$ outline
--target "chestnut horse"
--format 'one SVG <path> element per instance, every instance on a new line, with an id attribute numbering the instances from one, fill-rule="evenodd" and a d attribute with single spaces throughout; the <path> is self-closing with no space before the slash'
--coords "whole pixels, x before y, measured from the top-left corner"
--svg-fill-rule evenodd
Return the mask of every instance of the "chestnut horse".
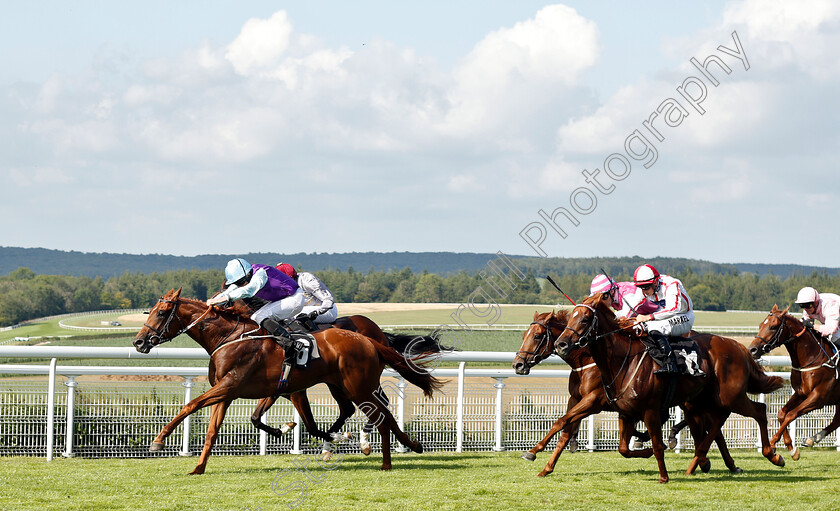
<path id="1" fill-rule="evenodd" d="M 198 300 L 182 298 L 179 289 L 167 292 L 150 311 L 148 321 L 135 337 L 133 344 L 139 352 L 148 353 L 152 348 L 185 332 L 205 349 L 211 357 L 208 375 L 212 387 L 183 407 L 179 414 L 161 430 L 150 446 L 150 451 L 161 451 L 166 439 L 185 418 L 200 408 L 212 406 L 205 443 L 197 465 L 191 474 L 204 474 L 207 461 L 228 407 L 237 398 L 260 399 L 276 395 L 285 352 L 269 335 L 247 336 L 261 329 L 250 318 L 233 311 L 220 310 Z M 388 409 L 374 396 L 384 366 L 389 365 L 407 380 L 421 388 L 429 398 L 443 384 L 422 367 L 420 358 L 405 358 L 393 349 L 379 344 L 355 332 L 333 328 L 314 333 L 321 357 L 313 360 L 307 370 L 293 367 L 285 393 L 293 393 L 323 382 L 347 397 L 377 423 L 382 438 L 383 470 L 391 469 L 390 434 L 391 430 L 400 442 L 414 452 L 423 452 L 422 445 L 408 437 L 399 427 Z"/>
<path id="2" fill-rule="evenodd" d="M 554 344 L 558 355 L 567 356 L 575 348 L 588 347 L 602 375 L 607 397 L 619 411 L 620 451 L 628 457 L 655 457 L 658 463 L 660 483 L 667 483 L 669 479 L 664 459 L 664 445 L 662 439 L 662 410 L 675 405 L 683 405 L 695 444 L 695 453 L 685 474 L 692 474 L 699 465 L 706 472 L 710 464 L 706 455 L 726 419 L 733 412 L 752 418 L 758 422 L 762 445 L 762 454 L 775 465 L 784 466 L 784 459 L 770 446 L 767 430 L 766 405 L 752 401 L 746 393 L 769 393 L 782 387 L 783 379 L 766 375 L 744 347 L 734 340 L 710 334 L 699 334 L 694 337 L 700 352 L 701 367 L 707 374 L 701 377 L 683 375 L 667 377 L 653 375 L 658 366 L 647 354 L 641 341 L 625 333 L 634 323 L 628 320 L 617 320 L 602 295 L 594 295 L 575 307 L 566 327 Z M 628 443 L 633 431 L 631 425 L 643 419 L 651 438 L 652 448 L 629 452 Z"/>
<path id="3" fill-rule="evenodd" d="M 840 405 L 840 381 L 837 377 L 838 371 L 838 360 L 837 349 L 827 340 L 796 318 L 788 314 L 790 307 L 783 310 L 774 305 L 772 311 L 760 325 L 758 333 L 748 349 L 756 359 L 782 345 L 787 349 L 791 360 L 792 369 L 790 378 L 793 394 L 777 414 L 781 426 L 771 439 L 771 446 L 775 446 L 783 435 L 786 448 L 792 453 L 794 461 L 799 459 L 799 451 L 793 443 L 788 430 L 789 424 L 798 417 L 828 405 Z M 831 422 L 828 426 L 813 436 L 805 440 L 804 444 L 811 447 L 840 426 L 840 406 L 836 406 L 835 413 Z"/>
<path id="4" fill-rule="evenodd" d="M 565 360 L 572 369 L 568 386 L 569 397 L 566 414 L 556 420 L 545 437 L 531 449 L 523 454 L 522 458 L 531 461 L 535 460 L 536 454 L 543 451 L 553 437 L 562 430 L 561 435 L 553 452 L 545 467 L 537 476 L 544 477 L 552 473 L 564 448 L 568 445 L 571 453 L 576 450 L 576 439 L 581 420 L 590 415 L 599 413 L 604 410 L 616 411 L 606 393 L 600 371 L 596 365 L 588 348 L 583 347 L 570 352 Z M 535 312 L 533 321 L 523 335 L 523 342 L 512 365 L 516 373 L 522 375 L 528 375 L 531 368 L 554 353 L 554 344 L 552 339 L 557 339 L 566 327 L 568 312 L 560 311 L 541 313 Z M 734 472 L 739 472 L 730 455 L 722 434 L 715 438 L 727 466 Z M 685 420 L 671 427 L 669 439 L 672 449 L 676 444 L 676 435 L 688 424 Z M 636 431 L 634 423 L 633 435 L 641 442 L 651 439 L 649 434 Z"/>
<path id="5" fill-rule="evenodd" d="M 440 344 L 436 335 L 422 336 L 385 333 L 375 322 L 363 315 L 353 315 L 338 318 L 333 324 L 316 324 L 317 329 L 337 328 L 357 332 L 382 345 L 393 348 L 404 356 L 433 355 L 449 348 Z M 298 411 L 308 433 L 312 436 L 331 442 L 341 442 L 347 437 L 337 434 L 356 409 L 352 402 L 347 396 L 341 395 L 336 387 L 327 387 L 339 406 L 339 416 L 327 431 L 320 430 L 313 416 L 306 391 L 300 391 L 284 396 L 290 400 Z M 278 438 L 295 426 L 295 422 L 288 422 L 280 429 L 274 428 L 262 422 L 261 418 L 274 404 L 281 395 L 274 395 L 260 400 L 250 419 L 254 426 Z M 389 401 L 380 386 L 377 390 L 376 396 L 387 406 Z M 369 434 L 376 425 L 372 419 L 362 429 Z M 361 451 L 365 456 L 371 453 L 370 444 L 361 445 Z M 247 311 L 242 312 L 248 316 Z"/>

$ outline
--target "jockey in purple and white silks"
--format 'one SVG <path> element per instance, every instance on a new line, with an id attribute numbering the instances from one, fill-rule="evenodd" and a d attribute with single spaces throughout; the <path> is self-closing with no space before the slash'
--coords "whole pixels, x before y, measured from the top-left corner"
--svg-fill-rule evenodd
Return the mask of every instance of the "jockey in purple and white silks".
<path id="1" fill-rule="evenodd" d="M 241 257 L 228 261 L 225 271 L 226 283 L 227 287 L 224 291 L 207 301 L 208 306 L 246 298 L 256 297 L 269 302 L 258 309 L 251 317 L 254 321 L 273 335 L 288 338 L 289 334 L 282 325 L 284 321 L 293 318 L 302 310 L 304 303 L 304 294 L 295 281 L 274 267 L 258 264 L 250 264 Z"/>
<path id="2" fill-rule="evenodd" d="M 673 358 L 668 336 L 684 336 L 691 331 L 695 319 L 692 302 L 681 281 L 667 275 L 661 275 L 653 266 L 646 264 L 638 267 L 634 273 L 634 282 L 640 291 L 635 295 L 635 299 L 644 298 L 658 304 L 660 309 L 649 314 L 640 314 L 635 319 L 637 324 L 643 323 L 650 337 L 657 342 L 666 355 L 665 363 L 655 374 L 672 374 L 677 372 Z M 695 371 L 695 375 L 701 376 L 705 373 Z"/>
<path id="3" fill-rule="evenodd" d="M 334 323 L 338 316 L 337 306 L 334 299 L 333 295 L 322 281 L 312 273 L 306 272 L 302 272 L 298 273 L 292 265 L 287 263 L 279 263 L 276 268 L 297 282 L 304 294 L 305 304 L 300 314 L 308 315 L 313 312 L 317 313 L 317 317 L 313 320 L 317 324 Z"/>
<path id="4" fill-rule="evenodd" d="M 796 302 L 803 310 L 803 320 L 812 322 L 815 318 L 823 324 L 819 325 L 814 325 L 814 329 L 818 331 L 822 336 L 829 338 L 831 342 L 836 343 L 840 342 L 840 296 L 833 293 L 819 293 L 812 287 L 805 287 L 800 290 L 797 297 Z"/>
<path id="5" fill-rule="evenodd" d="M 659 305 L 647 299 L 641 294 L 636 286 L 633 282 L 617 282 L 608 276 L 603 274 L 599 274 L 593 280 L 590 287 L 590 296 L 600 293 L 609 293 L 611 300 L 611 307 L 616 310 L 616 317 L 632 318 L 640 314 L 649 314 L 660 309 Z"/>

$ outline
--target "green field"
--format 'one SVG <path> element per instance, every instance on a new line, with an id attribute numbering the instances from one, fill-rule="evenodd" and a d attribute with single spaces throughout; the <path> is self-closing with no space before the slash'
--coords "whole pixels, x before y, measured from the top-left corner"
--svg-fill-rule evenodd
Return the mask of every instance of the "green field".
<path id="1" fill-rule="evenodd" d="M 57 459 L 51 462 L 36 458 L 0 458 L 0 510 L 245 510 L 278 511 L 286 509 L 318 510 L 424 510 L 655 509 L 772 509 L 777 510 L 838 509 L 835 476 L 840 454 L 833 449 L 806 450 L 801 460 L 777 469 L 753 450 L 735 450 L 732 454 L 745 473 L 731 476 L 715 451 L 711 452 L 712 472 L 690 476 L 682 474 L 690 459 L 690 454 L 665 453 L 672 482 L 659 485 L 655 460 L 626 460 L 615 452 L 563 454 L 555 472 L 547 478 L 535 477 L 547 458 L 543 453 L 536 462 L 521 461 L 519 452 L 489 453 L 438 453 L 394 455 L 392 472 L 378 471 L 382 459 L 377 452 L 368 458 L 353 454 L 335 461 L 328 471 L 310 456 L 284 455 L 210 458 L 206 475 L 188 476 L 197 458 L 113 459 Z"/>

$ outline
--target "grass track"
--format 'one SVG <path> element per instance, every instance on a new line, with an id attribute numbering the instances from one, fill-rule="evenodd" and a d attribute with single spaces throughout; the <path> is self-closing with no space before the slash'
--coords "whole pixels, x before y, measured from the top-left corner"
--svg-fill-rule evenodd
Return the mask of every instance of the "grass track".
<path id="1" fill-rule="evenodd" d="M 292 487 L 285 496 L 280 489 L 290 485 L 307 483 L 308 495 L 295 509 L 435 510 L 594 509 L 839 509 L 834 481 L 840 454 L 833 449 L 806 450 L 801 460 L 779 470 L 753 450 L 735 450 L 733 456 L 746 473 L 736 476 L 729 474 L 716 452 L 711 453 L 712 470 L 709 474 L 683 475 L 691 455 L 665 453 L 672 481 L 666 485 L 658 485 L 655 460 L 626 460 L 615 452 L 563 454 L 554 474 L 544 479 L 535 476 L 547 459 L 545 452 L 533 463 L 519 459 L 519 452 L 491 453 L 436 453 L 395 455 L 392 472 L 379 472 L 380 456 L 347 455 L 333 470 L 326 470 L 306 456 L 211 457 L 205 476 L 187 476 L 197 458 L 133 459 L 57 459 L 50 463 L 38 458 L 0 458 L 0 509 L 29 510 L 283 510 L 301 494 Z M 321 482 L 313 483 L 295 467 L 309 461 L 310 476 Z M 271 491 L 274 480 L 279 494 Z"/>

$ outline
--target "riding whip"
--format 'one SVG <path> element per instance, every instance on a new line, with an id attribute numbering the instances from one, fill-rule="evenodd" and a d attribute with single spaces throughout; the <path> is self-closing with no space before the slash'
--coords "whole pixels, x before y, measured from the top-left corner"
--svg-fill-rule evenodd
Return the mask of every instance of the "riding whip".
<path id="1" fill-rule="evenodd" d="M 546 275 L 546 278 L 548 282 L 549 282 L 574 305 L 578 305 L 561 289 L 549 275 Z"/>

